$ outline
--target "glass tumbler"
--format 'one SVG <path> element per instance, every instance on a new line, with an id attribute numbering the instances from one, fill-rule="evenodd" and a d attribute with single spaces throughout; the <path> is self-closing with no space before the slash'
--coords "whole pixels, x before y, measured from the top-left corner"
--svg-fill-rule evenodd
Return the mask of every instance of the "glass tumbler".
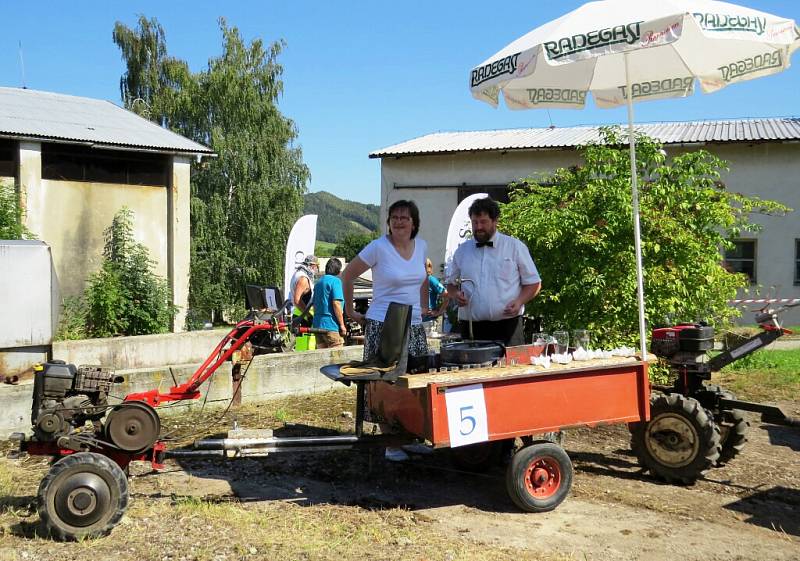
<path id="1" fill-rule="evenodd" d="M 556 331 L 552 333 L 555 340 L 556 353 L 560 354 L 564 354 L 567 352 L 569 345 L 569 333 L 566 331 Z"/>
<path id="2" fill-rule="evenodd" d="M 573 341 L 576 348 L 581 348 L 585 350 L 589 350 L 590 338 L 590 332 L 585 329 L 577 329 L 573 331 Z"/>
<path id="3" fill-rule="evenodd" d="M 547 347 L 550 338 L 548 334 L 544 333 L 536 333 L 533 335 L 532 346 L 532 356 L 538 356 L 547 354 Z"/>

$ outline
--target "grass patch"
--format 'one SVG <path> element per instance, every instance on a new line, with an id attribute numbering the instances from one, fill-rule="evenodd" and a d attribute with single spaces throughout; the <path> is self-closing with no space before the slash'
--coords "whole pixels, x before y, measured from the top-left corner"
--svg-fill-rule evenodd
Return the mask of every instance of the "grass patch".
<path id="1" fill-rule="evenodd" d="M 460 534 L 452 535 L 438 529 L 435 520 L 420 512 L 398 507 L 375 508 L 325 503 L 302 505 L 282 500 L 243 502 L 233 495 L 186 496 L 170 486 L 168 477 L 146 474 L 134 477 L 131 484 L 131 504 L 125 516 L 109 537 L 72 543 L 55 542 L 44 536 L 35 507 L 36 489 L 49 468 L 46 458 L 32 457 L 21 462 L 0 458 L 0 560 L 58 559 L 62 561 L 83 561 L 87 559 L 133 561 L 193 560 L 198 561 L 277 559 L 356 561 L 394 559 L 424 561 L 563 561 L 574 557 L 555 553 L 542 553 L 476 541 Z M 277 418 L 287 415 L 295 422 L 344 431 L 352 428 L 352 419 L 342 413 L 353 409 L 356 394 L 348 389 L 243 406 L 235 414 L 242 426 L 276 428 L 281 425 Z M 219 411 L 188 412 L 164 418 L 165 429 L 174 431 L 176 442 L 192 440 L 198 431 L 207 434 L 229 430 L 232 413 L 219 420 Z M 259 468 L 251 476 L 270 480 Z M 237 463 L 231 462 L 225 470 L 236 470 Z M 322 471 L 317 464 L 311 471 Z"/>
<path id="2" fill-rule="evenodd" d="M 328 257 L 333 256 L 333 252 L 337 244 L 335 243 L 323 241 L 316 241 L 315 246 L 315 255 L 322 257 Z"/>
<path id="3" fill-rule="evenodd" d="M 760 350 L 739 360 L 724 368 L 719 375 L 720 382 L 726 387 L 738 395 L 752 399 L 767 399 L 771 400 L 790 399 L 796 399 L 800 393 L 800 348 L 790 350 Z"/>

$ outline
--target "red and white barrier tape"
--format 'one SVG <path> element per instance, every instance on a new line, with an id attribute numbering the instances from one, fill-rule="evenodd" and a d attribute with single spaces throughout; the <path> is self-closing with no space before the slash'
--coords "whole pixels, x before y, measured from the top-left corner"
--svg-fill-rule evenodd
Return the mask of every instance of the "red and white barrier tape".
<path id="1" fill-rule="evenodd" d="M 796 298 L 786 299 L 788 298 L 776 299 L 763 298 L 761 299 L 742 299 L 730 300 L 729 304 L 735 305 L 742 304 L 765 304 L 769 303 L 784 304 L 791 304 L 795 303 L 800 302 L 800 298 Z"/>

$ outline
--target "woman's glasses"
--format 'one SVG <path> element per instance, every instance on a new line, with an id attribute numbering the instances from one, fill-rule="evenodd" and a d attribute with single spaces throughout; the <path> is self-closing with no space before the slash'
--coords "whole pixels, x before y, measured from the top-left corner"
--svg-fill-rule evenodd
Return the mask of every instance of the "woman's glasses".
<path id="1" fill-rule="evenodd" d="M 411 220 L 411 216 L 400 215 L 402 216 L 390 216 L 390 221 L 393 222 L 407 222 Z"/>

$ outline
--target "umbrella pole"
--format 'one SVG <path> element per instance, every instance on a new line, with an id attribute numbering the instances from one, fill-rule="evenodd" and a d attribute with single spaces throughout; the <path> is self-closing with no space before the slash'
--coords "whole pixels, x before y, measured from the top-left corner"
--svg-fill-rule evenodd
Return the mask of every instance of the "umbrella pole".
<path id="1" fill-rule="evenodd" d="M 646 333 L 645 326 L 643 279 L 641 244 L 638 191 L 638 185 L 635 140 L 633 124 L 633 95 L 629 70 L 629 55 L 626 51 L 624 56 L 626 80 L 628 127 L 631 167 L 631 182 L 636 266 L 637 280 L 638 313 L 639 327 L 641 360 L 646 360 Z"/>

